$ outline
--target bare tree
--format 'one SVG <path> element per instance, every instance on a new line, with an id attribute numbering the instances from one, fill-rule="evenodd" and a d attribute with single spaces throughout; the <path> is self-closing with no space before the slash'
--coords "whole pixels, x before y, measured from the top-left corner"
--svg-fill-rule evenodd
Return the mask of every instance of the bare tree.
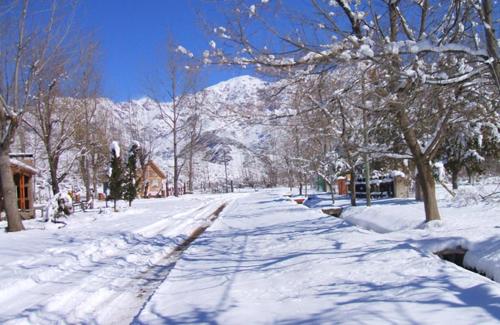
<path id="1" fill-rule="evenodd" d="M 71 72 L 68 69 L 69 59 L 63 48 L 52 59 L 46 69 L 40 74 L 40 78 L 36 81 L 34 86 L 35 92 L 35 98 L 33 101 L 33 106 L 27 110 L 27 118 L 25 118 L 25 122 L 33 132 L 37 135 L 44 145 L 46 158 L 48 162 L 51 186 L 54 194 L 60 193 L 59 184 L 64 180 L 72 166 L 75 159 L 70 159 L 67 166 L 62 166 L 66 161 L 61 160 L 74 146 L 75 121 L 79 120 L 78 110 L 74 110 L 74 101 L 65 94 L 65 80 Z"/>
<path id="2" fill-rule="evenodd" d="M 173 179 L 174 193 L 175 197 L 179 195 L 179 178 L 185 161 L 181 163 L 179 154 L 181 150 L 181 132 L 187 125 L 187 117 L 189 117 L 186 111 L 189 109 L 191 95 L 196 91 L 198 70 L 197 66 L 192 63 L 189 57 L 193 55 L 181 46 L 176 46 L 172 38 L 167 41 L 167 54 L 165 66 L 163 73 L 158 76 L 158 83 L 150 88 L 150 93 L 160 112 L 160 117 L 167 127 L 167 135 L 172 137 Z"/>
<path id="3" fill-rule="evenodd" d="M 194 185 L 196 156 L 203 148 L 202 142 L 203 120 L 204 113 L 202 108 L 206 98 L 206 93 L 203 91 L 199 91 L 192 94 L 187 98 L 185 108 L 182 114 L 183 124 L 180 134 L 180 145 L 179 158 L 183 159 L 182 165 L 187 164 L 187 168 L 186 172 L 187 176 L 187 188 L 190 193 L 194 190 Z"/>
<path id="4" fill-rule="evenodd" d="M 152 156 L 160 134 L 161 134 L 161 130 L 157 130 L 156 126 L 145 122 L 141 117 L 137 104 L 130 100 L 126 107 L 126 118 L 125 125 L 130 136 L 130 140 L 139 142 L 140 146 L 137 150 L 137 157 L 140 170 L 137 181 L 141 196 L 144 192 L 144 178 L 146 174 L 147 165 Z"/>
<path id="5" fill-rule="evenodd" d="M 98 171 L 104 168 L 103 163 L 104 159 L 98 159 L 99 155 L 103 158 L 107 156 L 107 142 L 99 138 L 102 128 L 98 120 L 98 97 L 100 86 L 100 75 L 96 68 L 96 58 L 98 50 L 98 45 L 94 42 L 89 42 L 82 47 L 80 55 L 79 66 L 76 72 L 76 85 L 78 90 L 74 97 L 74 104 L 79 118 L 74 120 L 75 125 L 74 140 L 76 150 L 80 153 L 78 160 L 80 174 L 84 183 L 86 199 L 92 202 L 92 209 L 94 201 L 90 199 L 97 193 L 97 183 Z"/>
<path id="6" fill-rule="evenodd" d="M 298 12 L 277 2 L 263 2 L 247 8 L 236 1 L 226 25 L 214 28 L 222 47 L 213 42 L 208 61 L 226 64 L 253 65 L 261 72 L 294 79 L 336 69 L 340 65 L 351 64 L 355 62 L 368 62 L 376 67 L 378 73 L 372 84 L 367 86 L 375 91 L 380 100 L 379 104 L 391 118 L 403 139 L 407 149 L 403 156 L 413 158 L 418 171 L 418 181 L 423 191 L 426 221 L 440 219 L 435 193 L 435 186 L 431 164 L 442 141 L 448 124 L 459 118 L 454 106 L 436 96 L 430 98 L 424 94 L 430 93 L 456 97 L 465 89 L 478 84 L 484 85 L 479 91 L 489 88 L 499 97 L 498 71 L 499 63 L 494 29 L 495 19 L 491 0 L 446 1 L 428 0 L 410 2 L 404 1 L 338 1 L 311 0 L 311 6 Z M 419 129 L 422 104 L 427 100 L 424 111 L 431 114 L 426 127 Z M 294 28 L 282 28 L 284 20 Z M 451 67 L 447 62 L 459 62 Z M 396 157 L 399 152 L 393 152 L 391 157 Z M 449 95 L 449 89 L 457 90 Z M 484 27 L 482 33 L 477 26 Z M 259 33 L 252 32 L 260 29 Z"/>
<path id="7" fill-rule="evenodd" d="M 7 231 L 18 231 L 24 229 L 18 212 L 16 192 L 10 165 L 9 153 L 17 131 L 22 122 L 25 111 L 32 103 L 34 82 L 38 81 L 41 74 L 48 66 L 51 58 L 57 51 L 64 39 L 72 16 L 71 11 L 66 7 L 59 8 L 56 0 L 41 6 L 48 6 L 47 10 L 40 10 L 36 12 L 31 8 L 29 0 L 3 2 L 0 8 L 2 12 L 2 27 L 0 33 L 2 48 L 0 52 L 0 170 L 0 177 L 8 223 Z M 58 14 L 67 14 L 69 18 L 65 19 L 61 18 Z M 36 24 L 32 23 L 36 20 Z"/>

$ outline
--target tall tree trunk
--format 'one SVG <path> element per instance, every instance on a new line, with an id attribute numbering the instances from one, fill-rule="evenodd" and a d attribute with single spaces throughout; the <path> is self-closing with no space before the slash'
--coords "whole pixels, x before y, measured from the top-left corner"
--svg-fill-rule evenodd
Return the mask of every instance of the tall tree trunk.
<path id="1" fill-rule="evenodd" d="M 50 157 L 49 158 L 49 167 L 50 171 L 51 183 L 52 190 L 54 195 L 58 193 L 59 193 L 59 183 L 57 175 L 58 163 L 58 158 Z"/>
<path id="2" fill-rule="evenodd" d="M 92 170 L 93 168 L 92 177 L 92 191 L 95 199 L 96 198 L 97 198 L 98 193 L 97 192 L 97 182 L 98 184 L 97 175 L 97 167 L 96 160 L 94 155 L 92 155 L 91 160 Z M 94 200 L 92 200 L 91 208 L 93 209 L 94 207 Z"/>
<path id="3" fill-rule="evenodd" d="M 2 220 L 1 213 L 3 212 L 4 208 L 4 198 L 1 183 L 2 185 L 1 180 L 1 174 L 0 177 L 0 221 Z"/>
<path id="4" fill-rule="evenodd" d="M 351 206 L 355 206 L 357 205 L 356 200 L 356 187 L 355 189 L 356 177 L 355 169 L 353 166 L 350 171 L 350 175 L 351 179 L 350 183 L 351 199 Z"/>
<path id="5" fill-rule="evenodd" d="M 86 197 L 87 202 L 91 199 L 91 195 L 90 172 L 89 171 L 87 157 L 84 155 L 82 155 L 79 160 L 80 164 L 80 172 L 85 187 Z"/>
<path id="6" fill-rule="evenodd" d="M 367 206 L 371 206 L 371 176 L 369 155 L 366 151 L 363 156 L 365 166 L 364 170 L 365 182 L 366 204 Z M 366 109 L 365 86 L 365 73 L 363 73 L 362 78 L 362 103 L 365 107 L 362 112 L 363 118 L 363 145 L 368 147 L 368 118 Z"/>
<path id="7" fill-rule="evenodd" d="M 421 187 L 424 204 L 426 222 L 434 220 L 439 220 L 440 218 L 435 191 L 435 183 L 432 171 L 430 158 L 423 153 L 422 152 L 415 133 L 415 130 L 411 127 L 407 112 L 404 107 L 399 107 L 398 112 L 399 127 L 403 133 L 405 141 L 413 155 L 417 170 L 417 181 Z"/>
<path id="8" fill-rule="evenodd" d="M 227 166 L 226 155 L 224 151 L 224 163 L 225 179 L 225 193 L 228 193 L 228 181 L 227 170 Z"/>
<path id="9" fill-rule="evenodd" d="M 466 171 L 468 176 L 468 182 L 471 186 L 474 182 L 474 173 L 472 169 L 473 168 L 470 168 L 466 167 Z"/>
<path id="10" fill-rule="evenodd" d="M 455 190 L 459 189 L 458 188 L 458 177 L 459 171 L 458 169 L 454 169 L 453 171 L 452 169 L 452 188 Z"/>
<path id="11" fill-rule="evenodd" d="M 190 149 L 189 154 L 189 164 L 188 169 L 189 167 L 188 174 L 188 191 L 192 193 L 193 191 L 193 178 L 194 174 L 193 165 L 193 154 L 194 156 L 193 149 L 193 141 L 191 141 Z"/>
<path id="12" fill-rule="evenodd" d="M 1 184 L 4 200 L 4 207 L 6 212 L 8 223 L 7 231 L 12 232 L 19 231 L 24 229 L 18 207 L 17 200 L 17 196 L 16 187 L 14 181 L 13 176 L 10 165 L 9 148 L 5 145 L 0 147 L 0 178 Z"/>
<path id="13" fill-rule="evenodd" d="M 484 21 L 484 26 L 485 38 L 487 47 L 488 55 L 495 60 L 489 65 L 494 80 L 496 84 L 498 89 L 500 89 L 500 64 L 498 54 L 496 50 L 498 46 L 498 42 L 496 38 L 495 25 L 494 19 L 492 14 L 493 10 L 492 0 L 482 0 L 483 17 Z"/>
<path id="14" fill-rule="evenodd" d="M 331 192 L 332 205 L 336 204 L 335 203 L 335 190 L 334 183 L 335 185 L 335 180 L 334 178 L 330 178 L 330 182 Z"/>
<path id="15" fill-rule="evenodd" d="M 440 220 L 440 218 L 435 191 L 435 183 L 433 175 L 432 170 L 428 161 L 417 159 L 418 178 L 417 179 L 421 187 L 424 204 L 425 214 L 426 218 L 426 222 L 436 220 Z"/>
<path id="16" fill-rule="evenodd" d="M 173 179 L 174 193 L 173 193 L 175 197 L 179 197 L 178 188 L 178 175 L 179 177 L 178 168 L 177 145 L 177 133 L 176 126 L 174 123 L 173 132 L 173 142 L 174 168 Z"/>
<path id="17" fill-rule="evenodd" d="M 418 172 L 415 177 L 415 200 L 423 202 L 422 188 L 419 181 Z"/>

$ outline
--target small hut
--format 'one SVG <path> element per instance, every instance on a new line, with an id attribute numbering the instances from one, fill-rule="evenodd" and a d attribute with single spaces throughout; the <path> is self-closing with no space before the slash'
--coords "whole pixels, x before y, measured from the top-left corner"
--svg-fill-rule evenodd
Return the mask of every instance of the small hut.
<path id="1" fill-rule="evenodd" d="M 11 154 L 10 163 L 13 176 L 17 191 L 18 205 L 22 219 L 30 219 L 34 217 L 34 183 L 33 179 L 37 172 L 33 165 L 33 154 Z"/>
<path id="2" fill-rule="evenodd" d="M 165 197 L 166 193 L 165 186 L 167 178 L 166 174 L 159 167 L 153 160 L 149 160 L 145 167 L 145 170 L 143 180 L 143 190 L 140 194 L 144 197 Z"/>

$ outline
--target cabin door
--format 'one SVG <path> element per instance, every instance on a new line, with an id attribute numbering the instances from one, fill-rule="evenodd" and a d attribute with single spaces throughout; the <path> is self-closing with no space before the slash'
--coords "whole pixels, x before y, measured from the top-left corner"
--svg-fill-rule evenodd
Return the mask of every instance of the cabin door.
<path id="1" fill-rule="evenodd" d="M 17 173 L 14 176 L 15 186 L 16 184 L 17 190 L 18 204 L 18 208 L 22 210 L 31 208 L 30 207 L 29 196 L 29 185 L 30 177 Z"/>

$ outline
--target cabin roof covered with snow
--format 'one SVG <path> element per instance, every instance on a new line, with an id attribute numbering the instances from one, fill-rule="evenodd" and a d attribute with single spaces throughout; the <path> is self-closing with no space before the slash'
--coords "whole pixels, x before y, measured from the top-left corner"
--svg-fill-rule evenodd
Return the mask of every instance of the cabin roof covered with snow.
<path id="1" fill-rule="evenodd" d="M 38 173 L 38 170 L 34 167 L 29 164 L 14 158 L 10 158 L 10 161 L 11 167 L 16 167 L 21 170 L 29 174 L 31 174 L 33 175 Z"/>
<path id="2" fill-rule="evenodd" d="M 165 173 L 160 169 L 158 165 L 151 160 L 149 160 L 148 163 L 147 163 L 156 174 L 163 179 L 165 179 L 167 178 Z"/>

